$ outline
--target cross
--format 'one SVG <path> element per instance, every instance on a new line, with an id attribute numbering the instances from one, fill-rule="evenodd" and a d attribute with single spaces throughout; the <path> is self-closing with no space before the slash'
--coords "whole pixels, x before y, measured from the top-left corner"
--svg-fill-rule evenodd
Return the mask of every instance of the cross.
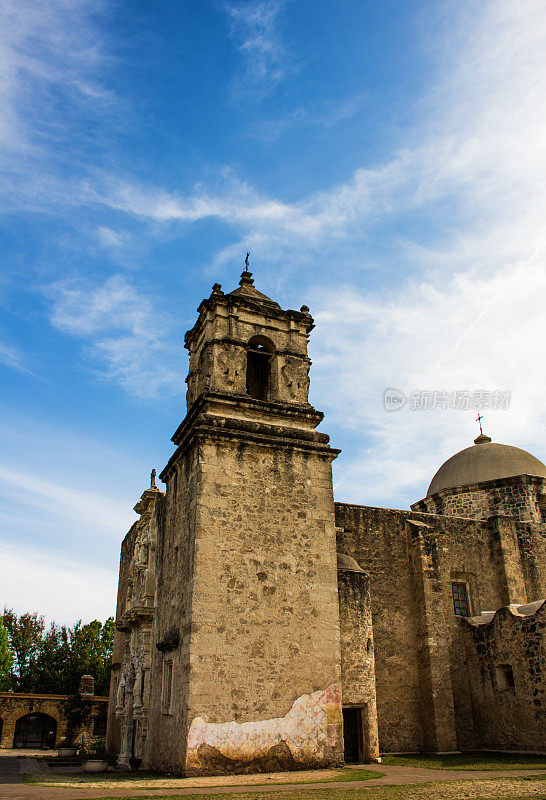
<path id="1" fill-rule="evenodd" d="M 149 488 L 156 488 L 155 484 L 156 472 L 155 468 L 154 468 L 151 473 L 151 487 Z"/>
<path id="2" fill-rule="evenodd" d="M 249 260 L 250 252 L 247 252 L 246 254 L 245 261 L 245 265 L 248 270 L 249 264 Z"/>
<path id="3" fill-rule="evenodd" d="M 476 420 L 477 421 L 479 422 L 480 430 L 480 434 L 484 435 L 483 434 L 483 433 L 481 421 L 484 418 L 479 413 L 478 416 Z"/>

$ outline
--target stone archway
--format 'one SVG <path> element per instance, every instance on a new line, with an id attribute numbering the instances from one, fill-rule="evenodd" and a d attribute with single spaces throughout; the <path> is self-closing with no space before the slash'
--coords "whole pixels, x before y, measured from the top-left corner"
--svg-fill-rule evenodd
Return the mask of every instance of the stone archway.
<path id="1" fill-rule="evenodd" d="M 54 748 L 56 739 L 57 722 L 54 718 L 46 714 L 37 712 L 27 714 L 19 718 L 16 722 L 13 745 L 14 748 Z"/>

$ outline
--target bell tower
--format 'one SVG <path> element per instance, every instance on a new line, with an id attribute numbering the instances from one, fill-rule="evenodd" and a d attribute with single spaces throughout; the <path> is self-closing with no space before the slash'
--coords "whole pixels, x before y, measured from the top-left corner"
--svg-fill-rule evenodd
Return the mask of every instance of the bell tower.
<path id="1" fill-rule="evenodd" d="M 157 558 L 157 609 L 154 621 L 155 658 L 145 767 L 183 770 L 188 774 L 325 766 L 343 763 L 336 545 L 331 463 L 339 451 L 330 448 L 328 436 L 315 430 L 324 416 L 308 403 L 309 374 L 308 337 L 314 326 L 308 307 L 288 311 L 256 289 L 250 271 L 244 269 L 238 288 L 226 295 L 216 283 L 210 296 L 199 305 L 197 322 L 184 338 L 190 356 L 186 416 L 172 438 L 177 448 L 160 476 L 167 486 Z"/>
<path id="2" fill-rule="evenodd" d="M 280 306 L 256 289 L 250 272 L 246 269 L 241 276 L 239 287 L 228 294 L 223 293 L 219 284 L 214 284 L 211 296 L 199 305 L 199 317 L 194 327 L 186 334 L 185 345 L 190 354 L 190 370 L 187 378 L 188 388 L 187 397 L 188 411 L 199 397 L 208 392 L 245 396 L 257 400 L 308 406 L 309 369 L 310 363 L 307 353 L 308 336 L 314 325 L 306 305 L 298 311 L 283 311 Z"/>

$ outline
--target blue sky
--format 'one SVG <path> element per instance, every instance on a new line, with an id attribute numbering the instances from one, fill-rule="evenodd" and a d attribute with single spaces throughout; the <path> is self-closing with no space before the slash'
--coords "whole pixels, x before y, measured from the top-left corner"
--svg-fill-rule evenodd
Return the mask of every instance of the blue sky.
<path id="1" fill-rule="evenodd" d="M 434 472 L 448 456 L 471 443 L 477 431 L 475 410 L 384 410 L 383 390 L 511 390 L 510 410 L 483 409 L 486 430 L 495 440 L 522 446 L 545 460 L 543 343 L 545 337 L 546 249 L 546 7 L 541 0 L 338 1 L 304 0 L 146 2 L 103 0 L 6 0 L 0 13 L 0 367 L 2 386 L 0 432 L 0 600 L 20 611 L 36 609 L 62 623 L 112 613 L 119 546 L 152 467 L 161 468 L 171 453 L 170 436 L 184 416 L 187 363 L 182 334 L 194 323 L 196 308 L 216 280 L 228 291 L 236 286 L 247 248 L 258 287 L 288 308 L 309 305 L 317 323 L 311 339 L 311 401 L 327 415 L 321 427 L 343 451 L 335 464 L 336 499 L 401 508 L 422 497 Z"/>

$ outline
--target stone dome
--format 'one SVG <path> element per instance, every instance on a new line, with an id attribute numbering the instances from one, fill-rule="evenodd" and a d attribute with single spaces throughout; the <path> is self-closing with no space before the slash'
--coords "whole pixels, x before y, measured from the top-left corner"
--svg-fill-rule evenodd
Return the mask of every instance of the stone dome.
<path id="1" fill-rule="evenodd" d="M 513 446 L 492 442 L 490 437 L 481 434 L 475 441 L 474 445 L 457 453 L 446 461 L 439 469 L 434 476 L 427 492 L 427 497 L 435 494 L 441 490 L 526 474 L 539 477 L 546 478 L 546 466 L 529 452 Z"/>

